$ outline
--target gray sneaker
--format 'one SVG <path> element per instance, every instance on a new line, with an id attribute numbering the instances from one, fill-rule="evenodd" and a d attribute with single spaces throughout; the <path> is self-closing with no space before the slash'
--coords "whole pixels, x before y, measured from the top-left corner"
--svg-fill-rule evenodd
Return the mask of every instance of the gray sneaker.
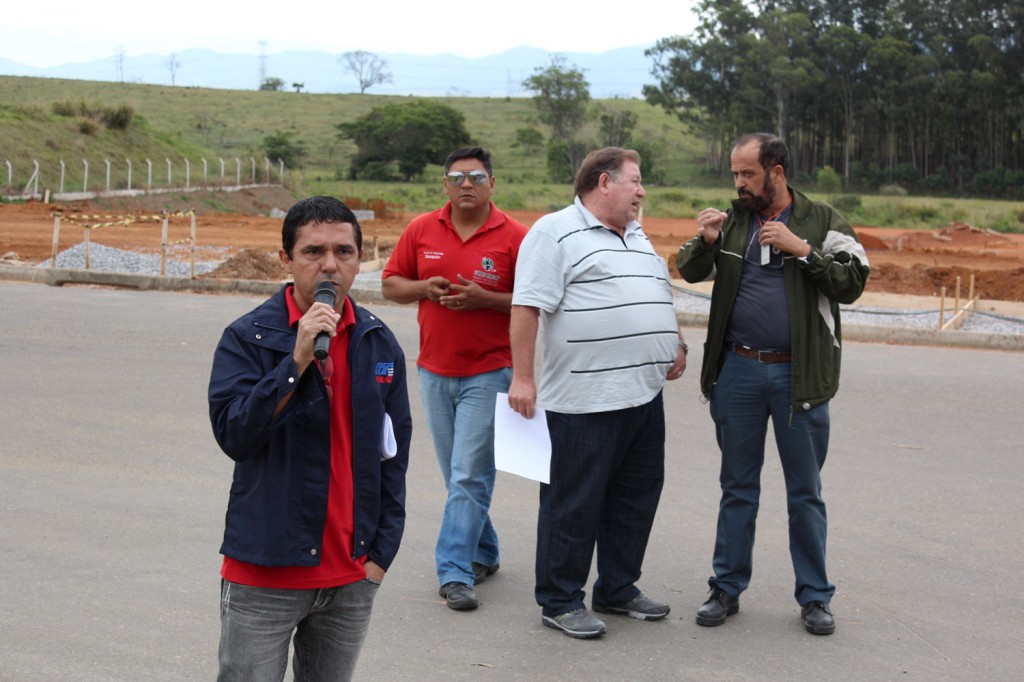
<path id="1" fill-rule="evenodd" d="M 561 630 L 568 636 L 581 639 L 589 639 L 599 637 L 607 631 L 604 623 L 589 613 L 587 609 L 583 607 L 555 616 L 542 616 L 542 622 L 545 626 Z"/>
<path id="2" fill-rule="evenodd" d="M 670 611 L 669 605 L 652 599 L 642 593 L 627 603 L 617 606 L 593 604 L 593 610 L 602 613 L 623 614 L 635 619 L 651 621 L 659 620 L 667 616 Z"/>

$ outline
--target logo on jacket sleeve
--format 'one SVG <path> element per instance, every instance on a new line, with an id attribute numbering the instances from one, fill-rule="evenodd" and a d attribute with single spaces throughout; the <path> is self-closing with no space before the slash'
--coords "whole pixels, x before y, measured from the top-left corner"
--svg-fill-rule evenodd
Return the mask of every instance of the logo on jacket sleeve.
<path id="1" fill-rule="evenodd" d="M 378 362 L 375 367 L 376 383 L 390 383 L 393 381 L 394 371 L 394 362 Z"/>

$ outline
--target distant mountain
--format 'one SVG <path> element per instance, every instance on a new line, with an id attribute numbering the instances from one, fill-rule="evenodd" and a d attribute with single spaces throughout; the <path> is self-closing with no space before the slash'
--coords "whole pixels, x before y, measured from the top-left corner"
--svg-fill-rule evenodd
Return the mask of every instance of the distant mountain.
<path id="1" fill-rule="evenodd" d="M 376 53 L 387 63 L 394 82 L 371 87 L 367 93 L 430 96 L 516 97 L 528 95 L 522 88 L 522 81 L 533 74 L 535 68 L 549 66 L 551 53 L 542 49 L 523 46 L 493 55 L 472 59 L 452 55 L 420 56 L 398 53 Z M 652 43 L 597 53 L 563 53 L 568 65 L 582 69 L 590 85 L 591 96 L 598 99 L 640 97 L 643 85 L 654 81 L 650 73 L 652 61 L 643 54 Z M 171 85 L 170 55 L 153 55 L 125 56 L 120 71 L 113 58 L 41 68 L 23 65 L 11 60 L 0 59 L 0 74 L 9 75 L 107 81 L 119 81 L 119 70 L 126 82 Z M 202 49 L 193 49 L 174 54 L 178 64 L 173 85 L 212 88 L 255 90 L 260 82 L 261 57 L 257 55 L 224 54 Z M 303 83 L 303 91 L 317 93 L 358 93 L 357 80 L 339 62 L 340 53 L 286 51 L 265 56 L 262 61 L 266 76 L 279 78 L 285 82 L 284 89 L 291 90 L 293 83 Z"/>

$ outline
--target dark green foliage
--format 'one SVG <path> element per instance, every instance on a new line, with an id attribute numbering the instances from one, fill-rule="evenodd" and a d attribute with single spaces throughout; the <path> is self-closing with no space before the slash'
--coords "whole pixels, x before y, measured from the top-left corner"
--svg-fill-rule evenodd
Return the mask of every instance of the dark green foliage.
<path id="1" fill-rule="evenodd" d="M 293 140 L 295 133 L 278 130 L 263 138 L 262 150 L 265 156 L 274 163 L 283 162 L 287 168 L 300 168 L 307 153 L 305 146 Z"/>
<path id="2" fill-rule="evenodd" d="M 541 122 L 551 126 L 555 137 L 571 139 L 585 122 L 586 108 L 590 100 L 589 85 L 581 70 L 574 66 L 568 68 L 564 56 L 554 55 L 548 67 L 535 69 L 535 73 L 523 81 L 523 87 L 533 93 Z"/>
<path id="3" fill-rule="evenodd" d="M 471 139 L 465 127 L 465 118 L 460 112 L 449 106 L 430 99 L 418 99 L 407 103 L 381 105 L 354 121 L 338 124 L 339 138 L 353 140 L 359 149 L 350 165 L 350 176 L 354 179 L 370 179 L 363 174 L 368 172 L 380 178 L 383 163 L 385 168 L 390 162 L 397 162 L 400 177 L 407 181 L 421 174 L 428 164 L 442 164 L 452 150 L 470 143 Z"/>
<path id="4" fill-rule="evenodd" d="M 84 120 L 78 125 L 86 134 L 95 134 L 97 128 L 83 122 L 86 120 L 92 120 L 94 124 L 98 123 L 111 130 L 127 130 L 131 125 L 135 114 L 133 108 L 126 104 L 107 106 L 95 104 L 89 104 L 83 100 L 79 102 L 61 101 L 52 103 L 51 109 L 56 116 L 73 118 L 77 117 Z M 87 132 L 87 128 L 93 132 Z"/>
<path id="5" fill-rule="evenodd" d="M 852 194 L 844 194 L 833 196 L 830 201 L 831 205 L 839 212 L 847 216 L 859 209 L 862 205 L 861 196 Z"/>
<path id="6" fill-rule="evenodd" d="M 1002 0 L 949 0 L 940 3 L 915 0 L 850 0 L 842 2 L 795 0 L 699 0 L 695 9 L 701 21 L 691 35 L 666 37 L 646 53 L 655 61 L 651 72 L 656 82 L 644 86 L 645 100 L 672 113 L 705 141 L 707 167 L 720 175 L 727 175 L 730 142 L 739 134 L 761 130 L 783 136 L 791 150 L 791 179 L 830 165 L 855 189 L 875 190 L 886 185 L 898 185 L 912 191 L 946 191 L 1015 198 L 1021 185 L 1002 182 L 994 169 L 1024 170 L 1024 38 L 1024 4 Z"/>
<path id="7" fill-rule="evenodd" d="M 544 137 L 540 130 L 530 127 L 524 127 L 516 129 L 516 145 L 520 146 L 527 155 L 534 153 L 543 145 Z"/>
<path id="8" fill-rule="evenodd" d="M 266 77 L 259 86 L 259 91 L 279 91 L 284 87 L 285 83 L 281 78 L 273 77 Z"/>

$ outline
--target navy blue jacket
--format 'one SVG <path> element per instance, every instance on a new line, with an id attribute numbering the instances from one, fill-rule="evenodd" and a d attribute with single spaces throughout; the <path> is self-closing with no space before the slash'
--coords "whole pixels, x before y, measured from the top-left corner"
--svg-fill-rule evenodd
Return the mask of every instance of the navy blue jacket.
<path id="1" fill-rule="evenodd" d="M 211 423 L 217 443 L 235 462 L 221 553 L 241 561 L 264 566 L 311 566 L 319 564 L 327 508 L 330 467 L 329 405 L 322 376 L 313 362 L 300 378 L 292 356 L 297 331 L 290 326 L 284 286 L 277 294 L 227 327 L 215 352 L 208 393 Z M 365 556 L 387 570 L 397 554 L 405 523 L 405 480 L 412 429 L 404 353 L 392 333 L 378 318 L 349 299 L 354 308 L 357 322 L 349 337 L 348 358 L 352 381 L 354 521 L 353 558 Z M 391 417 L 398 449 L 396 456 L 382 460 L 382 436 L 385 411 Z M 292 398 L 276 419 L 272 416 L 281 398 L 294 391 Z"/>

